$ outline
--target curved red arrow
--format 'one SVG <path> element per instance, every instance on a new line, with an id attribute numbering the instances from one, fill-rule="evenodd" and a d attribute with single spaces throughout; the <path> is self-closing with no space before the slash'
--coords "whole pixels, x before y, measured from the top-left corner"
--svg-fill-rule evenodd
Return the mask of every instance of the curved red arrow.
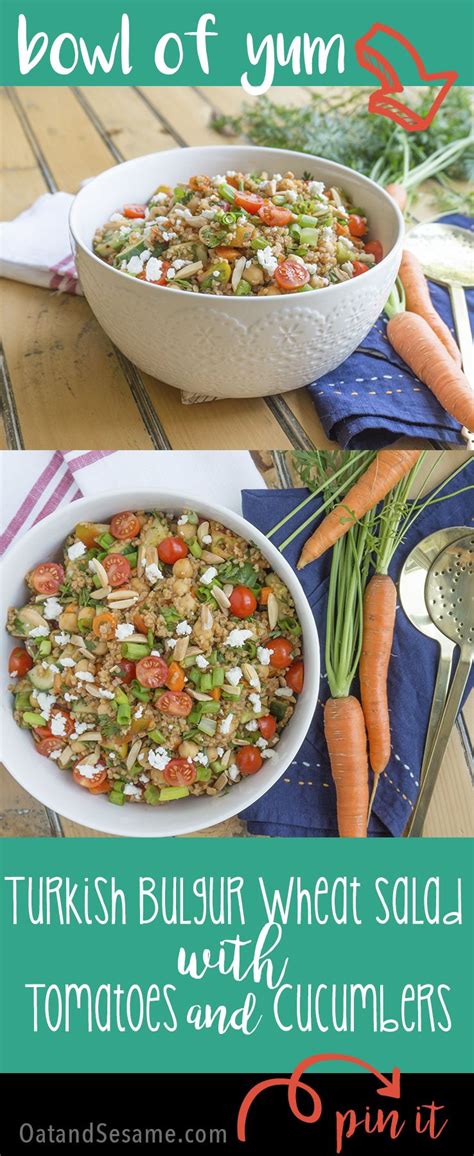
<path id="1" fill-rule="evenodd" d="M 419 131 L 429 126 L 451 87 L 459 75 L 451 70 L 429 73 L 426 69 L 420 55 L 408 39 L 394 29 L 377 22 L 373 24 L 367 34 L 357 40 L 355 44 L 356 57 L 360 66 L 373 74 L 379 80 L 380 88 L 369 96 L 369 111 L 383 115 L 394 121 L 409 131 Z M 391 38 L 400 44 L 414 61 L 421 81 L 426 83 L 438 82 L 442 85 L 427 114 L 423 117 L 396 99 L 395 94 L 403 93 L 404 87 L 395 69 L 390 62 L 370 41 L 378 33 L 384 33 L 387 38 Z"/>
<path id="2" fill-rule="evenodd" d="M 288 1104 L 293 1115 L 303 1123 L 314 1124 L 319 1120 L 322 1112 L 322 1099 L 313 1087 L 303 1082 L 301 1078 L 308 1068 L 316 1063 L 340 1061 L 354 1064 L 363 1068 L 375 1076 L 382 1086 L 377 1089 L 378 1095 L 400 1099 L 400 1069 L 393 1067 L 391 1079 L 386 1077 L 370 1064 L 355 1057 L 336 1053 L 322 1053 L 307 1057 L 297 1065 L 290 1077 L 271 1078 L 254 1085 L 245 1096 L 239 1110 L 237 1124 L 237 1136 L 239 1141 L 246 1142 L 246 1122 L 250 1107 L 260 1093 L 272 1087 L 283 1086 L 288 1087 Z M 297 1090 L 304 1090 L 311 1098 L 313 1109 L 310 1115 L 304 1115 L 297 1106 Z"/>

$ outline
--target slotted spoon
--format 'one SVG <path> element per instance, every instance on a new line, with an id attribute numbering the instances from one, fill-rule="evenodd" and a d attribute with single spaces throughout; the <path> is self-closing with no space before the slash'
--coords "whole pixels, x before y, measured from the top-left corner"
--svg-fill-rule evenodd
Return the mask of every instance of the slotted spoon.
<path id="1" fill-rule="evenodd" d="M 474 533 L 470 532 L 448 545 L 435 560 L 428 574 L 425 590 L 425 600 L 431 619 L 444 635 L 461 649 L 453 681 L 429 759 L 409 830 L 410 837 L 418 837 L 422 834 L 424 823 L 446 747 L 457 716 L 469 675 L 474 655 Z"/>

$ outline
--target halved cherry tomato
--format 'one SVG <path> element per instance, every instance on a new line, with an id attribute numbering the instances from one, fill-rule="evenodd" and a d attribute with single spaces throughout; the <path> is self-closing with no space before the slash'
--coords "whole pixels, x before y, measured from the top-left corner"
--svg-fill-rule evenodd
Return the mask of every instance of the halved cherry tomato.
<path id="1" fill-rule="evenodd" d="M 150 655 L 139 660 L 136 665 L 136 677 L 140 684 L 147 688 L 157 688 L 166 684 L 168 673 L 168 667 L 166 662 L 159 656 Z"/>
<path id="2" fill-rule="evenodd" d="M 189 549 L 183 538 L 170 536 L 162 540 L 158 546 L 158 554 L 160 561 L 168 565 L 172 565 L 177 561 L 187 556 Z"/>
<path id="3" fill-rule="evenodd" d="M 362 237 L 367 231 L 367 223 L 364 218 L 356 214 L 351 214 L 348 219 L 348 224 L 350 232 L 353 236 Z"/>
<path id="4" fill-rule="evenodd" d="M 252 590 L 246 586 L 240 585 L 235 587 L 229 597 L 231 614 L 236 617 L 243 619 L 250 617 L 255 611 L 257 607 L 257 600 Z"/>
<path id="5" fill-rule="evenodd" d="M 240 748 L 236 756 L 236 761 L 241 775 L 246 776 L 251 775 L 259 771 L 263 764 L 263 759 L 259 747 L 248 745 Z"/>
<path id="6" fill-rule="evenodd" d="M 271 651 L 270 665 L 277 669 L 284 669 L 290 666 L 292 661 L 292 647 L 290 642 L 283 637 L 271 638 L 263 644 Z"/>
<path id="7" fill-rule="evenodd" d="M 35 748 L 38 754 L 46 757 L 50 757 L 51 753 L 62 748 L 63 746 L 63 741 L 58 737 L 47 737 L 35 743 Z"/>
<path id="8" fill-rule="evenodd" d="M 54 707 L 51 712 L 50 720 L 55 717 L 61 716 L 64 721 L 64 735 L 53 735 L 49 720 L 48 726 L 35 728 L 35 735 L 42 739 L 55 738 L 62 740 L 70 737 L 75 730 L 75 723 L 68 711 L 58 707 Z"/>
<path id="9" fill-rule="evenodd" d="M 96 795 L 108 793 L 111 789 L 113 784 L 109 781 L 107 773 L 103 781 L 89 788 L 90 794 Z"/>
<path id="10" fill-rule="evenodd" d="M 347 236 L 349 233 L 349 229 L 347 225 L 343 225 L 339 220 L 335 227 L 337 236 Z"/>
<path id="11" fill-rule="evenodd" d="M 34 665 L 33 660 L 26 650 L 20 646 L 16 646 L 11 652 L 9 656 L 8 667 L 8 672 L 11 674 L 15 674 L 22 678 Z"/>
<path id="12" fill-rule="evenodd" d="M 123 214 L 126 218 L 131 219 L 140 219 L 145 217 L 145 212 L 146 206 L 137 204 L 131 204 L 125 206 L 123 210 Z"/>
<path id="13" fill-rule="evenodd" d="M 118 587 L 127 582 L 131 573 L 131 567 L 129 561 L 124 555 L 111 553 L 104 558 L 102 563 L 106 572 L 110 586 L 114 587 Z"/>
<path id="14" fill-rule="evenodd" d="M 260 592 L 259 601 L 260 605 L 265 606 L 268 604 L 268 600 L 271 593 L 273 592 L 271 587 L 265 585 Z"/>
<path id="15" fill-rule="evenodd" d="M 377 265 L 383 258 L 383 248 L 381 242 L 377 240 L 372 240 L 374 241 L 370 241 L 364 245 L 365 252 L 370 253 L 375 257 L 375 261 Z"/>
<path id="16" fill-rule="evenodd" d="M 87 549 L 91 549 L 95 544 L 97 535 L 101 532 L 95 523 L 80 523 L 76 525 L 74 532 L 74 536 L 78 539 L 83 542 Z"/>
<path id="17" fill-rule="evenodd" d="M 368 266 L 362 262 L 356 261 L 352 262 L 353 270 L 353 276 L 355 277 L 364 273 L 368 271 Z"/>
<path id="18" fill-rule="evenodd" d="M 216 248 L 215 251 L 216 255 L 220 258 L 229 261 L 233 261 L 238 259 L 242 255 L 240 250 L 232 247 L 223 245 Z"/>
<path id="19" fill-rule="evenodd" d="M 294 258 L 290 257 L 277 266 L 275 270 L 274 277 L 279 287 L 289 291 L 298 289 L 309 281 L 310 274 L 306 267 L 299 261 Z"/>
<path id="20" fill-rule="evenodd" d="M 163 775 L 166 783 L 170 786 L 188 786 L 195 782 L 197 775 L 197 771 L 194 765 L 190 763 L 185 759 L 176 758 L 171 760 L 163 771 Z"/>
<path id="21" fill-rule="evenodd" d="M 183 670 L 177 662 L 172 661 L 169 666 L 168 671 L 168 675 L 166 679 L 166 686 L 172 691 L 180 691 L 183 689 L 185 682 L 185 675 Z"/>
<path id="22" fill-rule="evenodd" d="M 292 689 L 295 694 L 300 694 L 303 688 L 304 678 L 304 662 L 300 659 L 296 659 L 291 665 L 287 671 L 285 678 L 287 685 Z"/>
<path id="23" fill-rule="evenodd" d="M 105 641 L 111 641 L 115 636 L 115 632 L 117 624 L 117 620 L 112 613 L 105 611 L 95 615 L 92 624 L 92 629 L 95 636 Z"/>
<path id="24" fill-rule="evenodd" d="M 37 592 L 42 594 L 53 595 L 57 593 L 64 581 L 64 569 L 60 564 L 48 562 L 37 565 L 33 571 L 31 577 L 32 585 Z"/>
<path id="25" fill-rule="evenodd" d="M 276 731 L 277 723 L 273 715 L 269 715 L 258 718 L 258 727 L 263 738 L 268 741 L 272 739 Z"/>
<path id="26" fill-rule="evenodd" d="M 263 204 L 263 198 L 257 194 L 243 191 L 236 191 L 234 201 L 237 206 L 242 208 L 249 213 L 253 215 L 258 214 L 260 208 Z"/>
<path id="27" fill-rule="evenodd" d="M 107 778 L 107 773 L 105 769 L 98 769 L 91 778 L 87 777 L 81 774 L 81 764 L 79 761 L 73 769 L 73 778 L 80 786 L 90 790 L 100 787 L 104 783 Z"/>
<path id="28" fill-rule="evenodd" d="M 193 708 L 193 700 L 186 692 L 177 693 L 168 691 L 161 695 L 156 701 L 156 705 L 159 710 L 167 714 L 177 717 L 187 717 L 191 712 Z"/>
<path id="29" fill-rule="evenodd" d="M 119 665 L 121 682 L 129 686 L 136 676 L 136 665 L 133 661 L 122 659 Z"/>
<path id="30" fill-rule="evenodd" d="M 264 224 L 268 226 L 282 227 L 290 222 L 294 218 L 294 214 L 290 209 L 277 206 L 269 202 L 261 205 L 258 211 L 258 214 Z"/>
<path id="31" fill-rule="evenodd" d="M 110 531 L 113 537 L 120 540 L 130 540 L 134 538 L 139 534 L 141 526 L 139 519 L 135 514 L 129 511 L 125 511 L 117 514 L 112 518 L 110 525 Z"/>

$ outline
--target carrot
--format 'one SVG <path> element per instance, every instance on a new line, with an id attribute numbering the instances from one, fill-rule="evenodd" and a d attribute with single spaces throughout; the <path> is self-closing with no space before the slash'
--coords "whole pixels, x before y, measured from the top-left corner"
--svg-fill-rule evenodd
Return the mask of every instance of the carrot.
<path id="1" fill-rule="evenodd" d="M 366 586 L 363 602 L 363 634 L 359 673 L 362 706 L 368 735 L 370 765 L 374 774 L 373 799 L 377 788 L 379 776 L 385 769 L 389 761 L 391 750 L 390 726 L 387 693 L 387 678 L 394 633 L 397 595 L 395 584 L 388 574 L 375 573 Z"/>
<path id="2" fill-rule="evenodd" d="M 448 327 L 432 305 L 428 284 L 420 264 L 415 255 L 405 250 L 403 254 L 399 272 L 399 276 L 405 292 L 406 310 L 422 316 L 433 331 L 438 337 L 458 367 L 462 365 L 460 351 Z"/>
<path id="3" fill-rule="evenodd" d="M 353 695 L 344 697 L 327 699 L 324 709 L 324 729 L 331 765 L 332 776 L 336 787 L 338 830 L 341 837 L 365 838 L 367 833 L 368 793 L 368 774 L 367 741 L 364 717 L 360 703 Z"/>
<path id="4" fill-rule="evenodd" d="M 385 186 L 385 192 L 388 193 L 398 206 L 402 213 L 403 213 L 406 207 L 408 197 L 407 192 L 404 186 L 398 183 L 392 183 Z"/>
<path id="5" fill-rule="evenodd" d="M 421 451 L 399 450 L 381 450 L 364 473 L 349 490 L 343 501 L 331 510 L 305 544 L 297 564 L 298 569 L 302 569 L 310 562 L 318 558 L 349 530 L 366 513 L 378 504 L 414 465 L 420 456 Z"/>
<path id="6" fill-rule="evenodd" d="M 463 371 L 455 365 L 452 358 L 432 330 L 424 318 L 413 312 L 401 312 L 395 314 L 389 321 L 387 327 L 387 336 L 394 349 L 406 362 L 417 376 L 432 392 L 446 411 L 471 432 L 474 428 L 474 394 Z"/>

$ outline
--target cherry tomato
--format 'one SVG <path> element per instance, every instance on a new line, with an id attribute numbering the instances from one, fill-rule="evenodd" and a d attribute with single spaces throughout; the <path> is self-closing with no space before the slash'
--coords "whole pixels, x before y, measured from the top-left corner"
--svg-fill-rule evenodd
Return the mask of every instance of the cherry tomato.
<path id="1" fill-rule="evenodd" d="M 268 226 L 282 227 L 289 223 L 295 217 L 290 209 L 274 205 L 270 203 L 263 203 L 258 211 L 258 214 L 264 224 Z"/>
<path id="2" fill-rule="evenodd" d="M 96 524 L 92 523 L 80 523 L 76 525 L 74 532 L 74 536 L 78 539 L 83 542 L 87 549 L 93 548 L 95 544 L 97 534 L 100 534 L 100 530 Z"/>
<path id="3" fill-rule="evenodd" d="M 109 792 L 111 790 L 112 784 L 109 780 L 107 774 L 105 774 L 105 779 L 101 782 L 96 784 L 89 788 L 90 793 L 94 795 L 104 794 Z"/>
<path id="4" fill-rule="evenodd" d="M 299 288 L 308 282 L 310 278 L 309 270 L 299 261 L 294 258 L 290 257 L 277 266 L 275 270 L 274 277 L 279 287 L 288 291 L 295 290 Z"/>
<path id="5" fill-rule="evenodd" d="M 270 741 L 273 737 L 276 731 L 277 725 L 276 719 L 272 715 L 269 715 L 258 718 L 258 725 L 261 735 L 265 740 Z"/>
<path id="6" fill-rule="evenodd" d="M 170 663 L 168 670 L 168 675 L 166 681 L 166 686 L 172 691 L 180 691 L 183 689 L 185 682 L 185 675 L 183 670 L 179 664 L 174 661 Z"/>
<path id="7" fill-rule="evenodd" d="M 60 564 L 49 562 L 37 565 L 31 576 L 32 585 L 37 592 L 42 594 L 51 595 L 57 594 L 64 581 L 64 569 Z"/>
<path id="8" fill-rule="evenodd" d="M 81 764 L 79 761 L 73 769 L 73 778 L 80 786 L 90 790 L 100 787 L 104 784 L 107 778 L 107 773 L 105 769 L 98 769 L 91 778 L 87 777 L 81 774 Z"/>
<path id="9" fill-rule="evenodd" d="M 252 590 L 246 586 L 241 585 L 234 588 L 229 598 L 231 615 L 243 619 L 250 617 L 255 611 L 257 607 L 257 600 Z"/>
<path id="10" fill-rule="evenodd" d="M 240 747 L 236 757 L 237 765 L 241 774 L 245 776 L 254 774 L 260 770 L 263 764 L 263 759 L 259 748 L 251 745 Z"/>
<path id="11" fill-rule="evenodd" d="M 22 678 L 34 665 L 33 660 L 26 650 L 20 646 L 16 646 L 11 652 L 9 656 L 8 667 L 8 672 L 11 674 L 15 674 Z"/>
<path id="12" fill-rule="evenodd" d="M 95 636 L 105 641 L 109 641 L 115 638 L 115 633 L 117 620 L 112 613 L 105 611 L 95 616 L 92 623 L 92 629 Z"/>
<path id="13" fill-rule="evenodd" d="M 263 204 L 263 198 L 257 194 L 243 191 L 236 191 L 234 201 L 237 206 L 242 208 L 249 213 L 253 215 L 258 214 L 260 208 Z"/>
<path id="14" fill-rule="evenodd" d="M 278 637 L 271 639 L 264 643 L 265 647 L 269 649 L 271 653 L 270 665 L 275 668 L 282 669 L 289 667 L 292 661 L 292 650 L 291 643 L 283 637 Z"/>
<path id="15" fill-rule="evenodd" d="M 171 760 L 163 771 L 163 775 L 166 783 L 170 786 L 188 786 L 195 782 L 197 775 L 197 771 L 195 767 L 185 759 L 176 758 Z"/>
<path id="16" fill-rule="evenodd" d="M 187 717 L 191 712 L 193 708 L 193 700 L 186 692 L 176 693 L 169 691 L 161 695 L 156 702 L 156 705 L 161 712 L 177 717 Z"/>
<path id="17" fill-rule="evenodd" d="M 303 688 L 304 676 L 304 662 L 300 659 L 296 659 L 291 665 L 287 671 L 285 678 L 287 685 L 292 689 L 295 694 L 300 694 Z"/>
<path id="18" fill-rule="evenodd" d="M 50 757 L 51 753 L 62 748 L 63 743 L 60 737 L 46 737 L 35 743 L 35 747 L 38 754 L 46 757 Z"/>
<path id="19" fill-rule="evenodd" d="M 364 218 L 356 214 L 351 214 L 348 219 L 349 230 L 352 235 L 358 237 L 362 237 L 367 231 L 367 222 Z"/>
<path id="20" fill-rule="evenodd" d="M 160 561 L 168 565 L 172 565 L 177 561 L 187 556 L 189 549 L 185 542 L 182 538 L 170 536 L 164 539 L 158 544 L 158 554 Z"/>
<path id="21" fill-rule="evenodd" d="M 383 248 L 381 242 L 377 240 L 367 242 L 364 246 L 365 252 L 373 254 L 375 258 L 375 263 L 378 264 L 383 258 Z"/>
<path id="22" fill-rule="evenodd" d="M 355 277 L 361 275 L 368 271 L 368 266 L 362 262 L 356 261 L 352 261 L 353 269 L 353 276 Z"/>
<path id="23" fill-rule="evenodd" d="M 139 534 L 141 526 L 140 521 L 133 512 L 127 511 L 116 514 L 111 520 L 110 527 L 110 531 L 113 537 L 120 540 L 130 540 L 134 538 Z"/>
<path id="24" fill-rule="evenodd" d="M 166 662 L 159 656 L 150 655 L 139 660 L 136 665 L 136 677 L 140 684 L 147 688 L 156 688 L 165 685 L 168 674 L 168 667 Z"/>
<path id="25" fill-rule="evenodd" d="M 106 572 L 110 586 L 114 587 L 118 587 L 127 582 L 131 573 L 131 567 L 129 561 L 123 554 L 107 554 L 102 563 Z"/>
<path id="26" fill-rule="evenodd" d="M 145 217 L 145 212 L 146 206 L 137 204 L 130 204 L 125 206 L 123 210 L 123 214 L 126 218 L 131 219 L 140 219 Z"/>
<path id="27" fill-rule="evenodd" d="M 130 685 L 132 681 L 136 678 L 136 665 L 133 661 L 122 659 L 119 664 L 120 670 L 120 681 L 126 685 Z"/>
<path id="28" fill-rule="evenodd" d="M 75 723 L 69 712 L 58 707 L 54 707 L 51 712 L 50 719 L 60 716 L 64 721 L 64 735 L 53 735 L 52 729 L 49 721 L 47 726 L 35 728 L 35 735 L 42 739 L 52 738 L 56 738 L 60 740 L 69 738 L 75 730 Z"/>

